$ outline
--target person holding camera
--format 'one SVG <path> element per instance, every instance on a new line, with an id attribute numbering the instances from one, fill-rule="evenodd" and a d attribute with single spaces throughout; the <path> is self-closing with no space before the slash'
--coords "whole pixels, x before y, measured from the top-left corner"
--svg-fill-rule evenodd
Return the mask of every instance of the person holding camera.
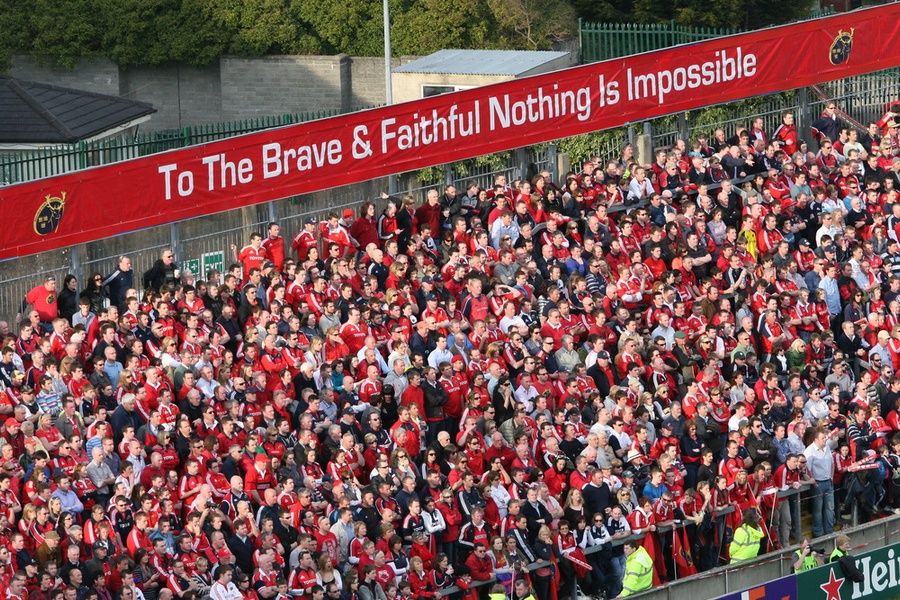
<path id="1" fill-rule="evenodd" d="M 795 553 L 795 562 L 792 564 L 794 573 L 798 573 L 814 569 L 824 564 L 824 552 L 818 549 L 812 548 L 809 539 L 804 538 L 800 548 Z"/>

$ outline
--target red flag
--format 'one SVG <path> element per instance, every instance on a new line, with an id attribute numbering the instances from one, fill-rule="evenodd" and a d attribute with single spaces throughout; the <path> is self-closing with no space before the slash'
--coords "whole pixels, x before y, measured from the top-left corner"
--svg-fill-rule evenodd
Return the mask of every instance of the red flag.
<path id="1" fill-rule="evenodd" d="M 677 526 L 673 531 L 674 535 L 673 544 L 673 552 L 675 560 L 677 573 L 678 577 L 686 577 L 697 573 L 690 551 L 685 529 Z"/>
<path id="2" fill-rule="evenodd" d="M 552 556 L 551 560 L 553 573 L 550 588 L 550 600 L 558 600 L 558 590 L 560 582 L 560 572 L 556 557 Z"/>
<path id="3" fill-rule="evenodd" d="M 588 563 L 585 555 L 583 551 L 580 547 L 576 547 L 574 551 L 563 555 L 572 563 L 577 578 L 583 578 L 587 573 L 587 572 L 592 570 L 592 566 Z"/>

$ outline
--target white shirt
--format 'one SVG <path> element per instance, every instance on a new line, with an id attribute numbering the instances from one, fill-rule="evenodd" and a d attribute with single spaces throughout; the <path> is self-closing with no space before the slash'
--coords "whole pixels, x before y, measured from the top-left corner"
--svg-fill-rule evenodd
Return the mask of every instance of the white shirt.
<path id="1" fill-rule="evenodd" d="M 491 497 L 495 502 L 498 508 L 501 518 L 505 518 L 508 513 L 507 505 L 511 498 L 511 496 L 506 488 L 501 485 L 495 485 L 490 488 Z"/>
<path id="2" fill-rule="evenodd" d="M 821 451 L 813 442 L 803 452 L 807 459 L 807 469 L 814 479 L 817 481 L 831 480 L 832 476 L 833 458 L 832 452 L 827 445 L 827 443 Z"/>
<path id="3" fill-rule="evenodd" d="M 243 596 L 234 583 L 229 581 L 227 585 L 224 585 L 217 581 L 210 587 L 209 596 L 214 600 L 242 600 Z"/>

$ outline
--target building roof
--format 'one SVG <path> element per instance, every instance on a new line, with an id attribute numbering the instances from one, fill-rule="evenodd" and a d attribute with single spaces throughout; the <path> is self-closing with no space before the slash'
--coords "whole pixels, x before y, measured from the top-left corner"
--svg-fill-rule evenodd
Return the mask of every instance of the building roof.
<path id="1" fill-rule="evenodd" d="M 534 69 L 546 63 L 568 56 L 569 52 L 545 51 L 486 50 L 471 50 L 445 49 L 405 64 L 393 70 L 394 73 L 428 73 L 505 76 L 516 76 Z"/>
<path id="2" fill-rule="evenodd" d="M 16 79 L 0 75 L 0 143 L 49 144 L 71 143 L 91 138 L 157 111 L 149 104 L 127 99 Z"/>

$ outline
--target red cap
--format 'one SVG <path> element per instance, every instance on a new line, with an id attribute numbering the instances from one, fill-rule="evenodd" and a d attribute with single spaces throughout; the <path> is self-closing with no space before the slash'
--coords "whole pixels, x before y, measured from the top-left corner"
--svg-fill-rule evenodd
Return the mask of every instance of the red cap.
<path id="1" fill-rule="evenodd" d="M 255 462 L 260 463 L 264 463 L 268 462 L 268 458 L 267 455 L 260 453 L 262 454 L 257 454 L 255 458 Z"/>
<path id="2" fill-rule="evenodd" d="M 5 422 L 5 426 L 8 427 L 19 426 L 20 424 L 16 418 L 10 417 L 11 418 L 7 418 Z"/>
<path id="3" fill-rule="evenodd" d="M 354 214 L 352 209 L 347 208 L 346 210 L 345 208 L 342 214 L 343 218 L 347 219 L 352 218 Z"/>
<path id="4" fill-rule="evenodd" d="M 460 355 L 454 355 L 452 359 L 451 358 L 451 363 L 465 363 L 464 358 Z"/>

